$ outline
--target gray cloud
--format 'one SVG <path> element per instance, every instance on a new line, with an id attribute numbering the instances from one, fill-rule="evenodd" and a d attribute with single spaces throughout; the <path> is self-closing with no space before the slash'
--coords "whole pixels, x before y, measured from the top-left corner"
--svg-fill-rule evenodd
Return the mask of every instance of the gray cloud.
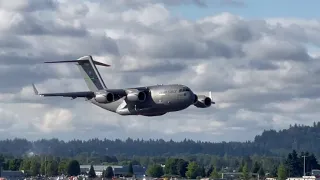
<path id="1" fill-rule="evenodd" d="M 101 137 L 118 138 L 160 138 L 180 140 L 186 138 L 217 141 L 248 140 L 265 129 L 276 128 L 285 128 L 291 123 L 302 121 L 306 124 L 310 124 L 318 117 L 317 108 L 319 104 L 320 68 L 317 55 L 310 53 L 310 46 L 318 46 L 320 41 L 315 35 L 320 26 L 307 20 L 295 19 L 268 19 L 250 20 L 228 13 L 223 13 L 193 21 L 171 16 L 168 6 L 178 6 L 184 3 L 188 3 L 204 7 L 220 3 L 234 4 L 236 1 L 155 1 L 151 0 L 117 1 L 94 1 L 69 1 L 62 4 L 50 2 L 37 4 L 32 1 L 17 3 L 0 1 L 4 18 L 0 23 L 0 60 L 0 80 L 2 85 L 0 89 L 0 123 L 5 129 L 0 134 L 4 138 L 16 136 L 17 132 L 24 132 L 23 137 L 34 139 L 41 137 L 56 137 L 64 139 Z M 34 95 L 30 84 L 35 82 L 40 92 L 60 92 L 88 90 L 76 67 L 72 64 L 56 65 L 41 64 L 45 61 L 75 59 L 88 54 L 94 55 L 94 59 L 113 65 L 109 68 L 99 68 L 108 88 L 120 88 L 160 84 L 178 83 L 187 85 L 197 93 L 206 95 L 209 91 L 213 91 L 213 98 L 217 104 L 207 109 L 199 109 L 192 107 L 182 112 L 170 113 L 164 116 L 151 118 L 143 117 L 122 117 L 104 110 L 80 99 L 72 100 L 65 98 L 41 98 Z"/>
<path id="2" fill-rule="evenodd" d="M 26 12 L 32 12 L 41 10 L 42 11 L 54 10 L 57 8 L 57 4 L 56 1 L 52 0 L 48 0 L 44 1 L 40 0 L 34 0 L 16 1 L 12 1 L 0 0 L 0 7 L 4 8 L 2 9 L 10 10 Z"/>
<path id="3" fill-rule="evenodd" d="M 11 35 L 5 34 L 7 35 L 1 35 L 0 38 L 1 38 L 0 47 L 2 49 L 10 50 L 11 49 L 24 49 L 28 48 L 31 44 L 29 43 L 25 40 L 23 38 L 12 35 Z"/>
<path id="4" fill-rule="evenodd" d="M 257 70 L 276 70 L 280 68 L 276 65 L 270 62 L 264 61 L 258 61 L 252 60 L 252 62 L 251 60 L 247 66 L 243 66 L 244 70 L 246 68 L 248 69 L 249 68 Z"/>
<path id="5" fill-rule="evenodd" d="M 34 15 L 24 14 L 22 15 L 20 19 L 16 19 L 15 23 L 14 21 L 12 25 L 12 27 L 8 30 L 12 33 L 24 35 L 41 35 L 62 36 L 76 36 L 80 37 L 87 36 L 87 32 L 85 28 L 80 23 L 78 27 L 75 27 L 71 24 L 61 24 L 64 22 L 59 22 L 52 20 L 47 21 L 43 22 L 39 19 L 42 17 L 35 17 Z"/>
<path id="6" fill-rule="evenodd" d="M 183 4 L 193 4 L 202 7 L 206 7 L 207 5 L 207 0 L 134 0 L 130 1 L 120 0 L 119 1 L 115 3 L 113 2 L 115 4 L 120 5 L 124 5 L 130 7 L 140 7 L 147 3 L 163 3 L 167 5 L 173 6 L 177 6 Z M 104 3 L 106 3 L 113 4 L 107 1 Z"/>
<path id="7" fill-rule="evenodd" d="M 222 5 L 226 5 L 231 6 L 229 5 L 239 7 L 243 7 L 247 4 L 243 3 L 245 2 L 241 0 L 220 0 L 220 2 Z"/>

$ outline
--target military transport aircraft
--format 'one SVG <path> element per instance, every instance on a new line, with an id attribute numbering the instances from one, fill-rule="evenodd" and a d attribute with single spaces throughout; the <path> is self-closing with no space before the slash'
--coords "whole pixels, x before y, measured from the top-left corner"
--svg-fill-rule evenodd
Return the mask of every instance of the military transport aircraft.
<path id="1" fill-rule="evenodd" d="M 210 91 L 209 93 L 209 97 L 204 95 L 196 95 L 186 86 L 178 84 L 163 85 L 159 85 L 121 89 L 111 89 L 107 88 L 96 66 L 97 65 L 109 67 L 109 65 L 93 60 L 92 55 L 84 56 L 76 60 L 58 61 L 50 61 L 44 63 L 76 63 L 90 91 L 72 92 L 46 93 L 40 94 L 33 83 L 34 94 L 42 96 L 53 96 L 70 97 L 73 99 L 81 97 L 106 110 L 122 115 L 131 115 L 154 116 L 160 116 L 170 112 L 178 111 L 186 109 L 191 105 L 193 105 L 199 108 L 206 108 L 211 106 L 211 104 L 216 104 L 212 100 Z"/>

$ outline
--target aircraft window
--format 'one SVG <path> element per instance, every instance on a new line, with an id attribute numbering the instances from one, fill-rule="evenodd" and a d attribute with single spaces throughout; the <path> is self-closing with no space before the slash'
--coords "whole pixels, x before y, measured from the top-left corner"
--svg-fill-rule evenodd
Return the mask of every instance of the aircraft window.
<path id="1" fill-rule="evenodd" d="M 184 93 L 186 91 L 190 91 L 190 89 L 188 88 L 183 88 Z"/>

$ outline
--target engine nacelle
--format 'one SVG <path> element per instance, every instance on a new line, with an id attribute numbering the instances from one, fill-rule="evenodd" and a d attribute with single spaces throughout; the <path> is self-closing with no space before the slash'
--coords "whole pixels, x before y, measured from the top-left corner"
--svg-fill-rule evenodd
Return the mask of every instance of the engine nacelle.
<path id="1" fill-rule="evenodd" d="M 109 92 L 105 92 L 97 94 L 96 94 L 94 98 L 98 103 L 109 103 L 114 101 L 114 94 Z"/>
<path id="2" fill-rule="evenodd" d="M 137 91 L 135 92 L 129 92 L 127 95 L 127 100 L 130 101 L 135 102 L 139 101 L 140 102 L 144 102 L 146 100 L 147 96 L 145 92 L 141 91 Z"/>
<path id="3" fill-rule="evenodd" d="M 211 106 L 212 102 L 211 98 L 203 95 L 198 95 L 200 96 L 194 95 L 196 96 L 195 100 L 194 105 L 195 106 L 199 108 L 206 108 Z"/>

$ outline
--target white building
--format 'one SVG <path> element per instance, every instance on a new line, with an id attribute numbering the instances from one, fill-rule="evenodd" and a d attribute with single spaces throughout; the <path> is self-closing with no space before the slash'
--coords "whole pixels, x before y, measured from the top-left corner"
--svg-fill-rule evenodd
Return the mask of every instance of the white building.
<path id="1" fill-rule="evenodd" d="M 123 176 L 127 174 L 129 166 L 110 165 L 109 165 L 93 165 L 93 167 L 97 176 L 101 176 L 103 172 L 103 171 L 107 169 L 107 167 L 111 166 L 113 170 L 115 176 Z M 134 175 L 139 177 L 140 176 L 144 176 L 146 171 L 146 168 L 138 165 L 133 165 L 133 169 Z M 90 169 L 91 165 L 80 165 L 81 174 L 82 173 L 88 173 Z"/>
<path id="2" fill-rule="evenodd" d="M 320 180 L 320 178 L 318 178 L 315 176 L 305 176 L 301 177 L 290 177 L 285 180 Z"/>

